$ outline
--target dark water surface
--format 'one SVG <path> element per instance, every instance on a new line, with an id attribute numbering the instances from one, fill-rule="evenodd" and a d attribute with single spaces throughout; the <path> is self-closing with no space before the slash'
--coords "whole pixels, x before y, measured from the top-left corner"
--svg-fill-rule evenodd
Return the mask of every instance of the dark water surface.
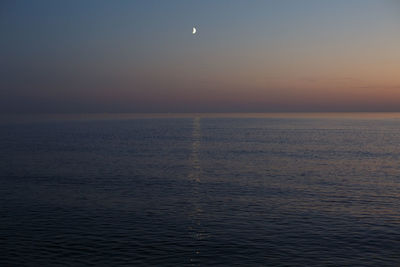
<path id="1" fill-rule="evenodd" d="M 181 118 L 160 118 L 53 120 L 0 123 L 0 266 L 97 265 L 113 266 L 164 265 L 177 266 L 188 265 L 325 266 L 400 266 L 400 118 L 353 118 L 265 117 L 244 118 L 190 117 Z"/>

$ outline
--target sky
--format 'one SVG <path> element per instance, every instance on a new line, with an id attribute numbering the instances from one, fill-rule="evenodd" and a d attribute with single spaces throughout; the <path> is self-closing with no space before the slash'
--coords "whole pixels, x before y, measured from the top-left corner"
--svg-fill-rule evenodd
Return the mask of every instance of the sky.
<path id="1" fill-rule="evenodd" d="M 2 0 L 0 6 L 0 113 L 108 113 L 131 112 L 261 112 L 400 111 L 400 2 L 393 0 L 278 0 L 274 1 L 260 0 L 182 0 L 104 1 L 98 0 L 42 1 Z M 192 27 L 197 27 L 197 34 L 192 34 Z"/>

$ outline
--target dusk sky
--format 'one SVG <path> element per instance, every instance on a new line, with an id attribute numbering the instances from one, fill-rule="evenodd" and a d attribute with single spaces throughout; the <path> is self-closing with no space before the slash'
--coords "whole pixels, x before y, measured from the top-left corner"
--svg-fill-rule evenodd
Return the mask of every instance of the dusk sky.
<path id="1" fill-rule="evenodd" d="M 206 1 L 152 1 L 9 1 L 0 2 L 0 113 L 154 112 L 221 112 L 344 111 L 400 111 L 400 1 L 371 0 L 249 1 L 220 0 Z M 192 35 L 192 27 L 196 27 L 198 32 Z"/>

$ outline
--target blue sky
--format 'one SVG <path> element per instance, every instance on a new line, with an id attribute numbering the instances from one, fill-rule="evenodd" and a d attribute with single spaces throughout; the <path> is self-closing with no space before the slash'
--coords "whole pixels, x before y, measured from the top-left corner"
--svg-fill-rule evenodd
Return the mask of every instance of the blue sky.
<path id="1" fill-rule="evenodd" d="M 400 105 L 400 5 L 395 1 L 350 0 L 268 1 L 146 1 L 3 1 L 0 5 L 0 31 L 3 40 L 0 45 L 0 88 L 0 113 L 23 112 L 66 112 L 70 113 L 91 112 L 256 112 L 283 111 L 396 111 Z M 196 35 L 190 34 L 194 25 L 199 30 Z"/>

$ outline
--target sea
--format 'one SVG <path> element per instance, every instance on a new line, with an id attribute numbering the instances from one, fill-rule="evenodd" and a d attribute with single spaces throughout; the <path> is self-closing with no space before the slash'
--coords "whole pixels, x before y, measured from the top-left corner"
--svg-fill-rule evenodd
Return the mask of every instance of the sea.
<path id="1" fill-rule="evenodd" d="M 251 114 L 114 114 L 26 115 L 2 116 L 0 123 L 0 266 L 269 266 L 400 266 L 400 114 L 396 113 L 267 113 Z"/>

